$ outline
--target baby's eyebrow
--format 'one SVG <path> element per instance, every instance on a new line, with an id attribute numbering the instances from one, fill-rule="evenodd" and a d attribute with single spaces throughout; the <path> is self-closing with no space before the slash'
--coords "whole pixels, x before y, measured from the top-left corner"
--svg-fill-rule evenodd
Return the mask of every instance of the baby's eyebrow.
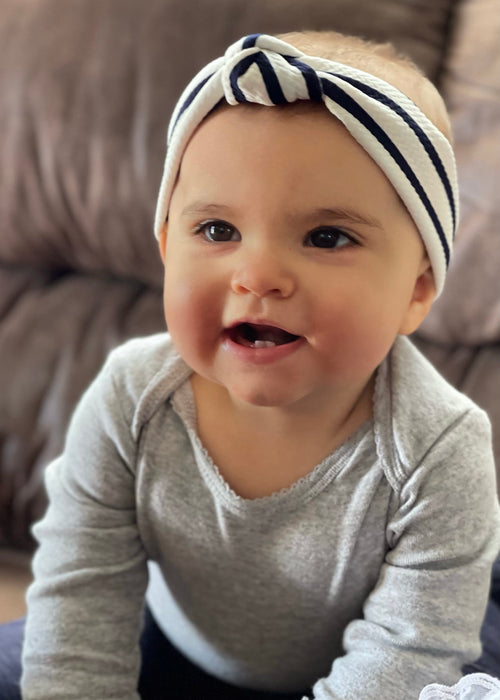
<path id="1" fill-rule="evenodd" d="M 363 224 L 372 227 L 383 229 L 383 225 L 377 218 L 348 208 L 340 207 L 331 208 L 327 207 L 320 207 L 304 214 L 297 212 L 290 212 L 290 218 L 294 219 L 321 220 L 323 219 L 348 221 L 354 224 Z"/>
<path id="2" fill-rule="evenodd" d="M 204 215 L 213 215 L 231 212 L 231 208 L 225 204 L 212 203 L 201 201 L 196 201 L 187 205 L 181 212 L 181 216 Z"/>

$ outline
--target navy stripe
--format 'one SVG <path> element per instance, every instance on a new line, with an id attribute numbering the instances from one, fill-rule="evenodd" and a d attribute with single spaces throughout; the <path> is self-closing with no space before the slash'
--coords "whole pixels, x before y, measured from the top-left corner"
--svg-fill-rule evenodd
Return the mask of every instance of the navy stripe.
<path id="1" fill-rule="evenodd" d="M 288 63 L 300 70 L 305 80 L 309 95 L 309 100 L 316 102 L 322 101 L 322 95 L 323 95 L 320 81 L 316 72 L 312 67 L 291 56 L 283 56 Z"/>
<path id="2" fill-rule="evenodd" d="M 454 232 L 456 227 L 456 205 L 453 193 L 449 179 L 440 157 L 427 135 L 414 119 L 397 103 L 383 93 L 355 79 L 338 74 L 331 73 L 349 83 L 370 97 L 385 105 L 391 109 L 402 118 L 413 131 L 423 146 L 435 168 L 442 182 L 450 205 Z"/>
<path id="3" fill-rule="evenodd" d="M 188 108 L 192 103 L 201 90 L 208 81 L 215 74 L 213 73 L 201 81 L 192 91 L 186 99 L 181 108 L 178 114 L 171 133 L 173 134 L 178 122 L 182 115 Z"/>
<path id="4" fill-rule="evenodd" d="M 242 49 L 252 48 L 256 45 L 257 39 L 262 35 L 259 33 L 255 33 L 257 34 L 253 34 L 246 36 L 244 40 L 242 45 Z"/>
<path id="5" fill-rule="evenodd" d="M 230 76 L 230 82 L 235 100 L 240 103 L 248 102 L 238 84 L 238 79 L 255 63 L 259 68 L 270 99 L 275 105 L 287 103 L 287 102 L 275 72 L 269 60 L 264 53 L 259 51 L 249 56 L 244 57 L 232 70 Z"/>
<path id="6" fill-rule="evenodd" d="M 391 156 L 408 179 L 420 198 L 437 231 L 444 253 L 447 267 L 449 263 L 450 252 L 447 240 L 438 217 L 419 180 L 400 151 L 387 134 L 359 104 L 339 87 L 326 79 L 322 79 L 323 93 L 340 105 L 367 128 L 370 132 Z"/>

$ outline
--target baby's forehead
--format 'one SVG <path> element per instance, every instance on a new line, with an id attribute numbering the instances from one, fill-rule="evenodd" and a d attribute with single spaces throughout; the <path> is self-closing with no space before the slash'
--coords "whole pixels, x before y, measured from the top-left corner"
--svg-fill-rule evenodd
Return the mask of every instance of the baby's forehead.
<path id="1" fill-rule="evenodd" d="M 213 191 L 220 187 L 225 195 L 238 181 L 264 183 L 265 191 L 278 182 L 285 183 L 288 191 L 303 195 L 306 200 L 312 191 L 317 194 L 317 208 L 331 204 L 332 191 L 337 188 L 332 184 L 340 171 L 344 182 L 352 182 L 348 199 L 354 197 L 360 176 L 377 180 L 382 179 L 389 187 L 392 196 L 402 207 L 399 195 L 378 164 L 353 136 L 339 118 L 330 112 L 324 104 L 303 101 L 280 106 L 267 106 L 254 104 L 222 105 L 201 123 L 184 150 L 178 172 L 177 184 L 182 181 L 184 191 L 199 188 L 206 196 L 209 191 L 219 202 Z M 216 174 L 226 179 L 226 185 L 221 185 L 223 179 L 217 180 Z M 353 182 L 348 178 L 355 174 Z M 295 199 L 287 204 L 293 206 Z"/>

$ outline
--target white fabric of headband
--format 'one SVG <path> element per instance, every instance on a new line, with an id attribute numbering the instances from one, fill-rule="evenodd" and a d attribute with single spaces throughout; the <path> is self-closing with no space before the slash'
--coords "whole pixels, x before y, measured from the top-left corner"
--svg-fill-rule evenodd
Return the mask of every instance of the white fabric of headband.
<path id="1" fill-rule="evenodd" d="M 287 43 L 266 34 L 255 34 L 240 39 L 229 47 L 224 55 L 205 66 L 186 87 L 174 110 L 168 130 L 167 153 L 155 217 L 155 233 L 157 238 L 167 217 L 170 200 L 184 151 L 192 135 L 204 118 L 222 101 L 235 105 L 248 102 L 271 106 L 303 100 L 323 102 L 327 109 L 343 123 L 353 137 L 366 151 L 386 175 L 404 203 L 419 230 L 428 254 L 435 280 L 437 295 L 442 291 L 458 217 L 458 190 L 455 160 L 451 144 L 410 98 L 390 84 L 368 73 L 334 61 L 306 55 Z"/>

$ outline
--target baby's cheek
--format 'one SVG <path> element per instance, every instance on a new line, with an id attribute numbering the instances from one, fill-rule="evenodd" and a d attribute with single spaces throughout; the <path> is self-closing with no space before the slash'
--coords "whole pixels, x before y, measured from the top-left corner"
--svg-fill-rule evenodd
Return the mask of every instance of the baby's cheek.
<path id="1" fill-rule="evenodd" d="M 220 332 L 219 314 L 217 307 L 216 300 L 211 298 L 209 290 L 201 287 L 195 283 L 190 283 L 184 280 L 177 280 L 177 284 L 166 284 L 164 294 L 164 305 L 167 327 L 178 350 L 183 357 L 191 366 L 209 351 L 209 347 L 213 342 L 214 337 Z"/>
<path id="2" fill-rule="evenodd" d="M 325 360 L 333 371 L 343 373 L 346 379 L 368 375 L 378 366 L 389 350 L 394 340 L 394 333 L 391 327 L 386 322 L 383 315 L 376 310 L 360 306 L 350 309 L 346 307 L 339 309 L 333 314 L 327 314 L 319 323 L 324 330 L 319 337 L 319 341 Z"/>
<path id="3" fill-rule="evenodd" d="M 164 292 L 164 308 L 167 325 L 172 334 L 179 333 L 185 334 L 191 332 L 193 324 L 199 313 L 198 309 L 199 303 L 191 285 L 179 279 L 175 284 L 166 284 Z"/>

